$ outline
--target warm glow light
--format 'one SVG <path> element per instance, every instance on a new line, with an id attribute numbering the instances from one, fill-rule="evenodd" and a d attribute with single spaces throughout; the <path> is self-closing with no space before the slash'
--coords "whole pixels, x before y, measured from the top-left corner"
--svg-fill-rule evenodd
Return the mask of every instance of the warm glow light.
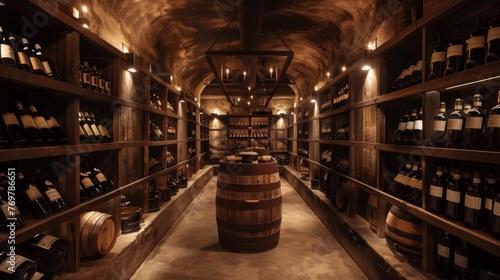
<path id="1" fill-rule="evenodd" d="M 369 42 L 368 45 L 368 50 L 375 50 L 377 47 L 377 40 L 375 37 L 375 39 Z"/>
<path id="2" fill-rule="evenodd" d="M 342 66 L 342 71 L 345 72 L 346 71 L 346 67 L 344 66 Z"/>
<path id="3" fill-rule="evenodd" d="M 87 29 L 89 28 L 88 24 L 85 23 L 81 25 L 83 26 L 83 27 Z"/>
<path id="4" fill-rule="evenodd" d="M 229 76 L 229 69 L 226 69 L 226 77 L 228 80 Z"/>
<path id="5" fill-rule="evenodd" d="M 250 98 L 253 99 L 253 95 L 251 95 Z"/>
<path id="6" fill-rule="evenodd" d="M 251 87 L 248 87 L 249 92 L 251 89 Z"/>
<path id="7" fill-rule="evenodd" d="M 130 66 L 127 70 L 132 73 L 136 73 L 137 71 L 135 68 L 131 67 Z"/>
<path id="8" fill-rule="evenodd" d="M 195 96 L 194 100 L 197 101 L 197 98 Z"/>
<path id="9" fill-rule="evenodd" d="M 294 115 L 294 112 L 291 112 L 291 115 Z"/>
<path id="10" fill-rule="evenodd" d="M 237 101 L 240 102 L 240 98 L 238 96 Z"/>
<path id="11" fill-rule="evenodd" d="M 272 79 L 273 69 L 273 68 L 270 68 L 270 76 Z"/>
<path id="12" fill-rule="evenodd" d="M 248 101 L 247 104 L 250 105 L 250 101 Z"/>
<path id="13" fill-rule="evenodd" d="M 330 79 L 330 72 L 328 72 L 326 74 L 328 79 L 329 77 Z"/>
<path id="14" fill-rule="evenodd" d="M 371 69 L 371 66 L 367 65 L 364 65 L 361 69 L 365 71 L 367 71 Z"/>
<path id="15" fill-rule="evenodd" d="M 302 99 L 304 98 L 300 97 L 300 101 L 304 100 Z"/>
<path id="16" fill-rule="evenodd" d="M 86 5 L 83 5 L 82 8 L 82 12 L 85 13 L 89 12 L 88 11 L 88 9 Z M 85 18 L 85 14 L 84 15 Z"/>
<path id="17" fill-rule="evenodd" d="M 244 78 L 245 81 L 246 79 L 246 75 L 247 75 L 246 71 L 243 72 Z"/>
<path id="18" fill-rule="evenodd" d="M 314 91 L 317 91 L 318 90 L 318 86 L 317 85 L 314 87 Z"/>
<path id="19" fill-rule="evenodd" d="M 312 98 L 314 99 L 311 99 L 311 103 L 316 103 L 316 99 Z"/>
<path id="20" fill-rule="evenodd" d="M 172 83 L 173 79 L 173 75 L 170 75 L 170 80 Z"/>

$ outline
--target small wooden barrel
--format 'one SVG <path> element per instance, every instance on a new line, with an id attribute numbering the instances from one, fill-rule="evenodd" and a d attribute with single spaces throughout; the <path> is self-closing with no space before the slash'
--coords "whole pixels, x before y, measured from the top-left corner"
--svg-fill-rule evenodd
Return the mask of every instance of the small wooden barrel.
<path id="1" fill-rule="evenodd" d="M 249 164 L 229 162 L 222 160 L 219 165 L 220 169 L 218 174 L 216 200 L 216 217 L 220 244 L 227 249 L 238 252 L 252 253 L 266 251 L 275 248 L 279 241 L 282 212 L 282 201 L 279 172 L 276 160 L 269 162 L 260 162 L 256 164 Z"/>
<path id="2" fill-rule="evenodd" d="M 414 216 L 397 206 L 393 205 L 390 210 L 386 219 L 385 230 L 386 241 L 388 246 L 393 252 L 398 259 L 402 260 L 417 261 L 421 260 L 422 252 L 422 220 Z"/>
<path id="3" fill-rule="evenodd" d="M 110 252 L 116 242 L 117 236 L 117 226 L 111 215 L 95 211 L 91 211 L 82 214 L 80 218 L 81 236 L 81 252 L 82 256 L 87 257 L 102 256 Z"/>

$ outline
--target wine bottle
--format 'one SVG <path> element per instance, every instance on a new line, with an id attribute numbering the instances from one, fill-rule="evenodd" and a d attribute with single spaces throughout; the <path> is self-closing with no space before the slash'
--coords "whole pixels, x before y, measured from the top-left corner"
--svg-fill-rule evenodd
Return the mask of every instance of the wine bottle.
<path id="1" fill-rule="evenodd" d="M 454 258 L 454 262 L 456 267 L 457 277 L 458 280 L 463 280 L 470 279 L 469 273 L 473 266 L 472 264 L 472 260 L 470 257 L 470 252 L 468 248 L 467 243 L 466 241 L 462 240 L 460 245 L 455 249 Z"/>
<path id="2" fill-rule="evenodd" d="M 481 149 L 483 145 L 483 137 L 484 127 L 486 115 L 482 107 L 482 94 L 475 94 L 474 99 L 473 108 L 468 112 L 466 116 L 465 132 L 464 148 L 469 149 Z"/>
<path id="3" fill-rule="evenodd" d="M 31 47 L 29 53 L 29 57 L 33 71 L 33 73 L 43 76 L 46 76 L 46 71 L 42 62 L 37 54 L 35 47 Z"/>
<path id="4" fill-rule="evenodd" d="M 47 201 L 36 186 L 36 185 L 29 183 L 22 173 L 18 173 L 17 176 L 16 187 L 22 192 L 22 196 L 26 202 L 30 207 L 30 208 L 37 218 L 42 218 L 52 213 L 53 212 Z"/>
<path id="5" fill-rule="evenodd" d="M 97 72 L 98 86 L 97 91 L 104 94 L 105 92 L 105 79 L 103 75 L 101 70 L 97 70 Z M 160 107 L 159 109 L 161 109 Z"/>
<path id="6" fill-rule="evenodd" d="M 8 279 L 23 280 L 32 278 L 36 271 L 36 263 L 33 261 L 21 255 L 10 252 L 5 252 L 0 252 L 0 278 L 4 279 Z M 15 257 L 15 261 L 11 261 L 11 257 Z"/>
<path id="7" fill-rule="evenodd" d="M 5 129 L 10 139 L 10 142 L 14 148 L 19 148 L 27 146 L 28 142 L 24 135 L 22 128 L 18 121 L 16 115 L 12 111 L 8 110 L 4 104 L 0 104 L 0 113 L 2 114 L 2 118 L 5 125 Z"/>
<path id="8" fill-rule="evenodd" d="M 113 183 L 111 180 L 107 179 L 105 175 L 97 168 L 95 167 L 93 162 L 88 163 L 90 167 L 90 171 L 92 174 L 97 180 L 99 184 L 104 191 L 109 191 L 113 189 Z"/>
<path id="9" fill-rule="evenodd" d="M 96 118 L 94 114 L 95 113 L 90 113 L 90 117 L 92 122 L 95 124 L 96 124 L 97 128 L 101 134 L 103 138 L 103 142 L 112 142 L 112 139 L 110 134 L 106 127 L 102 124 L 97 124 Z"/>
<path id="10" fill-rule="evenodd" d="M 13 204 L 9 204 L 8 199 L 8 195 L 7 191 L 9 188 L 8 179 L 5 173 L 0 172 L 0 207 L 2 211 L 2 215 L 0 215 L 0 222 L 6 226 L 13 221 L 17 228 L 25 226 L 25 223 L 18 208 L 15 203 Z"/>
<path id="11" fill-rule="evenodd" d="M 93 181 L 90 176 L 92 175 L 90 171 L 83 170 L 83 167 L 80 173 L 80 184 L 82 188 L 86 191 L 88 197 L 90 198 L 99 195 L 101 192 L 100 188 Z"/>
<path id="12" fill-rule="evenodd" d="M 10 41 L 7 37 L 4 36 L 3 29 L 4 28 L 0 27 L 0 62 L 5 65 L 12 67 L 17 68 L 15 53 Z"/>
<path id="13" fill-rule="evenodd" d="M 484 196 L 483 188 L 484 188 L 481 182 L 480 173 L 476 172 L 473 179 L 473 184 L 468 187 L 465 193 L 464 206 L 464 214 L 463 221 L 465 225 L 470 227 L 477 228 L 481 226 L 480 221 L 481 223 L 480 215 L 482 212 Z"/>
<path id="14" fill-rule="evenodd" d="M 423 117 L 422 109 L 422 107 L 417 115 L 416 115 L 413 128 L 411 132 L 411 137 L 409 141 L 408 142 L 409 145 L 418 146 L 422 145 L 423 131 L 423 122 L 422 115 Z"/>
<path id="15" fill-rule="evenodd" d="M 486 40 L 487 44 L 487 49 L 485 57 L 485 63 L 489 63 L 498 60 L 500 53 L 500 4 L 496 9 L 496 15 L 490 22 L 488 28 Z"/>
<path id="16" fill-rule="evenodd" d="M 80 125 L 85 134 L 87 139 L 89 143 L 96 143 L 97 141 L 97 139 L 93 132 L 90 125 L 84 115 L 83 112 L 79 112 L 79 119 Z M 80 140 L 82 140 L 81 133 L 80 131 Z"/>
<path id="17" fill-rule="evenodd" d="M 84 112 L 83 114 L 87 122 L 87 124 L 89 124 L 92 131 L 95 136 L 97 144 L 98 143 L 105 143 L 104 138 L 102 134 L 98 128 L 97 125 L 93 119 L 91 118 L 89 113 L 88 112 Z"/>
<path id="18" fill-rule="evenodd" d="M 490 173 L 486 180 L 487 183 L 485 189 L 485 195 L 483 213 L 481 216 L 482 218 L 482 223 L 483 228 L 489 232 L 491 230 L 491 226 L 493 217 L 493 203 L 495 199 L 496 194 L 500 193 L 500 186 L 496 184 L 498 183 L 493 173 Z"/>
<path id="19" fill-rule="evenodd" d="M 66 204 L 60 194 L 51 181 L 47 180 L 43 175 L 41 171 L 38 167 L 34 167 L 34 171 L 36 178 L 35 184 L 46 200 L 49 204 L 53 211 L 58 211 L 65 208 Z"/>
<path id="20" fill-rule="evenodd" d="M 415 123 L 415 122 L 417 119 L 417 109 L 413 109 L 411 114 L 409 118 L 406 123 L 405 129 L 403 135 L 402 144 L 407 145 L 411 145 L 413 136 L 413 131 Z"/>
<path id="21" fill-rule="evenodd" d="M 84 64 L 80 66 L 80 70 L 82 85 L 82 87 L 86 89 L 90 89 L 91 87 L 91 76 L 90 78 L 91 69 L 90 69 L 88 61 L 84 61 L 83 63 Z"/>
<path id="22" fill-rule="evenodd" d="M 434 116 L 433 121 L 433 128 L 431 136 L 432 145 L 436 147 L 444 147 L 446 142 L 446 127 L 448 120 L 448 116 L 446 113 L 446 102 L 440 102 L 440 105 L 439 112 Z"/>
<path id="23" fill-rule="evenodd" d="M 500 151 L 500 90 L 498 93 L 498 98 L 496 106 L 492 107 L 489 112 L 488 117 L 487 123 L 485 131 L 485 147 L 487 150 Z"/>
<path id="24" fill-rule="evenodd" d="M 34 146 L 41 146 L 43 143 L 42 138 L 40 132 L 37 128 L 33 118 L 24 107 L 21 101 L 20 100 L 16 100 L 16 113 L 17 117 L 28 137 L 29 143 Z"/>
<path id="25" fill-rule="evenodd" d="M 412 190 L 417 187 L 416 186 L 418 182 L 421 178 L 421 168 L 418 164 L 414 164 L 412 168 L 411 176 L 409 176 L 410 178 L 401 189 L 399 197 L 404 200 L 409 202 L 411 200 L 411 196 Z"/>
<path id="26" fill-rule="evenodd" d="M 463 60 L 464 45 L 464 41 L 460 35 L 459 28 L 455 26 L 454 35 L 450 42 L 446 54 L 446 67 L 443 74 L 445 76 L 447 76 L 462 70 L 464 65 Z"/>
<path id="27" fill-rule="evenodd" d="M 55 78 L 54 71 L 51 66 L 47 58 L 43 55 L 41 46 L 39 44 L 35 44 L 35 53 L 38 58 L 41 62 L 46 76 L 50 78 Z"/>
<path id="28" fill-rule="evenodd" d="M 0 121 L 0 149 L 4 149 L 8 148 L 10 144 L 9 139 L 9 138 L 6 131 L 5 130 L 3 123 L 3 121 Z"/>
<path id="29" fill-rule="evenodd" d="M 15 47 L 15 50 L 17 54 L 17 64 L 18 68 L 31 73 L 33 72 L 33 70 L 29 57 L 29 52 L 30 52 L 28 40 L 26 38 L 22 38 L 21 40 L 22 46 L 17 47 L 17 50 Z M 16 42 L 16 46 L 18 45 L 17 40 L 13 37 Z"/>
<path id="30" fill-rule="evenodd" d="M 500 239 L 500 192 L 497 192 L 497 193 L 494 200 L 493 201 L 492 215 L 491 226 L 491 234 L 496 238 Z M 498 178 L 497 181 L 498 183 Z"/>
<path id="31" fill-rule="evenodd" d="M 446 187 L 443 175 L 442 167 L 439 166 L 436 172 L 436 176 L 432 178 L 429 189 L 429 210 L 436 213 L 443 213 L 445 208 L 445 198 L 443 197 L 444 191 Z"/>
<path id="32" fill-rule="evenodd" d="M 64 145 L 68 143 L 69 141 L 65 133 L 58 122 L 53 116 L 47 117 L 47 115 L 42 113 L 45 117 L 47 124 L 49 128 L 53 133 L 55 137 L 56 141 L 56 144 L 60 145 Z M 84 133 L 81 129 L 80 132 L 80 137 L 82 136 L 81 133 L 85 134 Z"/>
<path id="33" fill-rule="evenodd" d="M 446 191 L 446 195 L 445 214 L 447 218 L 454 220 L 460 220 L 463 215 L 463 198 L 465 189 L 463 181 L 461 179 L 461 175 L 459 170 L 457 169 L 454 173 L 451 181 L 448 185 Z"/>
<path id="34" fill-rule="evenodd" d="M 33 260 L 37 263 L 37 270 L 44 272 L 48 276 L 53 276 L 52 274 L 57 273 L 64 259 L 68 249 L 68 243 L 64 240 L 56 236 L 40 233 L 23 242 L 16 248 L 21 254 L 26 256 Z"/>
<path id="35" fill-rule="evenodd" d="M 442 40 L 442 36 L 438 36 L 437 42 L 433 48 L 433 49 L 430 60 L 430 72 L 428 78 L 428 80 L 433 80 L 442 77 L 443 75 L 444 70 L 446 66 L 446 52 L 447 48 L 445 44 L 443 44 Z"/>
<path id="36" fill-rule="evenodd" d="M 465 127 L 465 121 L 466 115 L 462 112 L 463 106 L 463 99 L 456 99 L 455 102 L 455 107 L 454 105 L 455 110 L 451 113 L 450 113 L 447 124 L 447 138 L 446 147 L 451 148 L 460 148 L 462 147 L 464 131 Z"/>
<path id="37" fill-rule="evenodd" d="M 404 131 L 406 127 L 406 124 L 409 119 L 409 111 L 406 111 L 405 115 L 400 120 L 397 128 L 395 132 L 392 140 L 392 144 L 402 144 L 403 140 Z"/>
<path id="38" fill-rule="evenodd" d="M 413 175 L 413 166 L 409 163 L 407 163 L 406 168 L 406 169 L 402 174 L 402 176 L 398 179 L 400 180 L 394 180 L 397 181 L 393 188 L 390 187 L 390 190 L 393 195 L 400 198 L 403 190 L 405 186 L 410 180 Z"/>
<path id="39" fill-rule="evenodd" d="M 471 31 L 470 36 L 466 43 L 467 47 L 466 48 L 466 61 L 463 69 L 469 69 L 477 66 L 483 64 L 485 56 L 485 52 L 486 32 L 483 26 L 483 18 L 479 16 L 476 19 L 475 28 Z"/>
<path id="40" fill-rule="evenodd" d="M 422 60 L 419 60 L 413 69 L 410 80 L 410 85 L 416 85 L 421 83 L 422 81 Z"/>
<path id="41" fill-rule="evenodd" d="M 43 145 L 50 146 L 50 145 L 54 145 L 56 142 L 55 136 L 51 130 L 50 129 L 43 115 L 39 113 L 35 106 L 31 103 L 30 108 L 31 115 L 36 126 L 36 127 L 40 133 Z"/>
<path id="42" fill-rule="evenodd" d="M 92 67 L 90 73 L 90 90 L 97 91 L 98 91 L 98 74 L 96 65 L 92 65 Z"/>
<path id="43" fill-rule="evenodd" d="M 454 279 L 455 272 L 454 261 L 453 259 L 454 255 L 454 247 L 453 242 L 450 237 L 448 232 L 444 232 L 438 241 L 437 247 L 438 263 L 443 279 Z"/>

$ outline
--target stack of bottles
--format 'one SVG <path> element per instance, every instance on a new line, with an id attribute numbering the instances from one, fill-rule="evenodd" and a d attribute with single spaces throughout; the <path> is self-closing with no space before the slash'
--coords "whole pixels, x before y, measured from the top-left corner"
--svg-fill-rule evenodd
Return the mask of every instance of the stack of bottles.
<path id="1" fill-rule="evenodd" d="M 396 80 L 395 80 L 390 89 L 388 89 L 388 92 L 394 92 L 411 86 L 416 85 L 422 82 L 422 60 L 420 60 L 406 69 L 405 69 L 401 72 Z"/>
<path id="2" fill-rule="evenodd" d="M 166 163 L 167 167 L 170 167 L 175 165 L 176 164 L 176 160 L 173 155 L 172 155 L 170 151 L 167 150 L 166 153 Z"/>
<path id="3" fill-rule="evenodd" d="M 321 114 L 326 113 L 332 110 L 332 93 L 330 92 L 326 94 L 323 99 L 322 102 L 320 109 L 320 112 Z"/>
<path id="4" fill-rule="evenodd" d="M 387 187 L 386 192 L 394 196 L 404 200 L 418 206 L 422 206 L 422 171 L 420 163 L 416 163 L 412 165 L 409 161 L 405 166 L 404 169 L 399 172 L 393 180 Z"/>
<path id="5" fill-rule="evenodd" d="M 21 99 L 15 100 L 15 109 L 11 109 L 4 104 L 0 104 L 0 113 L 2 117 L 0 121 L 0 149 L 11 148 L 18 148 L 27 147 L 63 145 L 67 144 L 69 141 L 67 137 L 58 122 L 54 117 L 50 116 L 44 111 L 38 111 L 34 104 L 30 104 L 28 112 Z"/>
<path id="6" fill-rule="evenodd" d="M 338 140 L 349 140 L 349 122 L 345 122 L 340 129 L 334 134 L 333 139 Z"/>
<path id="7" fill-rule="evenodd" d="M 164 110 L 163 109 L 162 103 L 160 98 L 157 94 L 153 92 L 150 96 L 150 106 L 156 109 Z"/>
<path id="8" fill-rule="evenodd" d="M 330 149 L 326 149 L 322 152 L 321 161 L 322 165 L 329 167 L 331 166 L 332 155 L 332 151 Z"/>
<path id="9" fill-rule="evenodd" d="M 107 119 L 104 119 L 97 123 L 94 113 L 82 112 L 82 110 L 79 114 L 79 122 L 80 144 L 86 144 L 103 143 L 112 142 L 112 138 L 107 127 L 111 127 L 111 120 Z"/>
<path id="10" fill-rule="evenodd" d="M 347 159 L 342 159 L 334 166 L 334 170 L 339 172 L 345 175 L 349 175 L 349 159 L 345 158 Z"/>
<path id="11" fill-rule="evenodd" d="M 472 108 L 468 111 L 464 109 L 463 99 L 456 99 L 454 109 L 449 115 L 446 112 L 446 103 L 441 101 L 439 112 L 433 119 L 433 129 L 431 135 L 432 145 L 436 147 L 459 148 L 479 150 L 480 149 L 496 151 L 500 151 L 500 93 L 499 91 L 497 104 L 488 111 L 483 109 L 482 102 L 483 96 L 480 94 L 475 94 Z"/>
<path id="12" fill-rule="evenodd" d="M 105 78 L 100 69 L 98 69 L 96 65 L 92 65 L 92 69 L 89 65 L 89 63 L 86 59 L 80 66 L 80 87 L 105 94 L 111 94 L 111 84 L 109 80 Z"/>
<path id="13" fill-rule="evenodd" d="M 392 144 L 403 145 L 407 145 L 418 146 L 422 144 L 423 132 L 423 124 L 422 107 L 419 113 L 417 113 L 417 109 L 413 109 L 410 115 L 408 111 L 405 113 L 404 117 L 400 119 L 398 126 L 391 141 Z"/>
<path id="14" fill-rule="evenodd" d="M 167 126 L 167 140 L 175 140 L 176 138 L 176 128 L 174 124 L 169 123 Z"/>
<path id="15" fill-rule="evenodd" d="M 342 108 L 348 105 L 349 103 L 349 86 L 347 83 L 346 85 L 338 90 L 333 100 L 333 106 L 332 106 L 334 110 L 337 109 Z"/>
<path id="16" fill-rule="evenodd" d="M 155 158 L 153 157 L 149 157 L 148 162 L 148 175 L 151 175 L 160 171 L 163 169 L 163 165 Z"/>
<path id="17" fill-rule="evenodd" d="M 252 115 L 272 115 L 272 109 L 268 108 L 256 108 L 252 110 Z"/>
<path id="18" fill-rule="evenodd" d="M 331 121 L 329 120 L 324 122 L 323 122 L 321 127 L 321 131 L 320 138 L 324 140 L 329 140 L 332 138 L 331 133 Z"/>
<path id="19" fill-rule="evenodd" d="M 84 201 L 90 199 L 99 195 L 113 190 L 113 181 L 107 178 L 102 171 L 94 166 L 93 162 L 82 161 L 80 168 L 80 201 Z"/>
<path id="20" fill-rule="evenodd" d="M 149 135 L 150 141 L 161 141 L 165 140 L 165 137 L 159 127 L 150 120 L 149 123 L 150 128 L 149 131 Z"/>

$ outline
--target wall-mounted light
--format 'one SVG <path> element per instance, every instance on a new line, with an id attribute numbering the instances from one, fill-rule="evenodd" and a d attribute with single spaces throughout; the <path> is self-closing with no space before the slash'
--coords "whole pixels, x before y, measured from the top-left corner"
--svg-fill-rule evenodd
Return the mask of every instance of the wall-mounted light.
<path id="1" fill-rule="evenodd" d="M 331 74 L 329 73 L 331 72 L 327 72 L 326 75 L 327 75 L 327 79 L 329 79 Z"/>
<path id="2" fill-rule="evenodd" d="M 182 92 L 180 96 L 179 102 L 184 103 L 185 101 L 184 95 Z"/>
<path id="3" fill-rule="evenodd" d="M 243 79 L 246 80 L 246 77 L 247 73 L 245 70 L 243 73 Z"/>
<path id="4" fill-rule="evenodd" d="M 314 87 L 314 91 L 318 91 L 318 87 L 317 85 Z"/>
<path id="5" fill-rule="evenodd" d="M 127 58 L 127 71 L 133 73 L 137 72 L 136 65 L 136 57 L 134 53 L 128 53 Z"/>
<path id="6" fill-rule="evenodd" d="M 346 70 L 346 66 L 342 66 L 342 69 L 341 67 L 342 72 L 345 72 Z"/>
<path id="7" fill-rule="evenodd" d="M 367 71 L 371 69 L 371 58 L 372 50 L 367 49 L 369 50 L 364 50 L 362 60 L 362 70 Z"/>
<path id="8" fill-rule="evenodd" d="M 90 26 L 90 21 L 86 18 L 79 18 L 78 20 L 77 18 L 78 23 L 82 25 L 84 28 L 88 29 Z"/>
<path id="9" fill-rule="evenodd" d="M 312 98 L 310 102 L 312 103 L 316 103 L 316 99 L 314 98 Z"/>
<path id="10" fill-rule="evenodd" d="M 294 112 L 291 112 L 291 115 L 294 115 Z"/>

